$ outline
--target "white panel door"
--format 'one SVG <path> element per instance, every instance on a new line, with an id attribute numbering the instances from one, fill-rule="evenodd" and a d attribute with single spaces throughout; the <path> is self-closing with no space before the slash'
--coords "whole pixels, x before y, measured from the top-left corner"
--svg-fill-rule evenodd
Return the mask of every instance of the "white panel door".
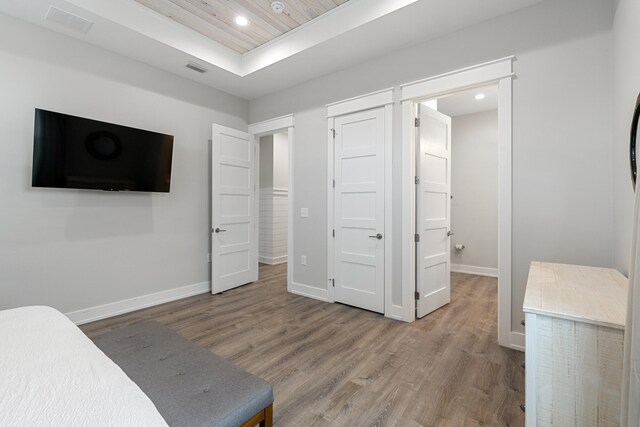
<path id="1" fill-rule="evenodd" d="M 253 135 L 214 124 L 212 139 L 212 193 L 211 197 L 212 209 L 211 251 L 212 257 L 211 270 L 212 284 L 212 293 L 218 293 L 258 280 L 258 266 L 256 219 L 256 198 L 254 180 L 256 170 L 255 159 L 255 139 Z"/>
<path id="2" fill-rule="evenodd" d="M 335 211 L 335 290 L 334 297 L 335 301 L 382 313 L 384 309 L 384 143 L 385 136 L 384 108 L 380 108 L 338 117 L 334 120 L 335 137 L 334 141 Z"/>
<path id="3" fill-rule="evenodd" d="M 451 118 L 420 104 L 418 110 L 420 123 L 417 132 L 416 156 L 418 163 L 415 168 L 419 171 L 419 182 L 416 197 L 416 228 L 419 238 L 416 249 L 417 317 L 422 317 L 450 302 L 450 241 L 451 155 Z"/>

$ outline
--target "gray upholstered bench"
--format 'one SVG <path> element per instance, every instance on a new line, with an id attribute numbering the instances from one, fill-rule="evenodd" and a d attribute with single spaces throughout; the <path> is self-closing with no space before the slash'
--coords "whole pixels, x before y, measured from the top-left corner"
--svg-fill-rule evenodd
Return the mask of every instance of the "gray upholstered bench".
<path id="1" fill-rule="evenodd" d="M 261 426 L 272 426 L 273 389 L 270 384 L 188 340 L 156 321 L 145 321 L 93 338 L 94 343 L 126 373 L 147 395 L 170 426 L 216 427 Z"/>

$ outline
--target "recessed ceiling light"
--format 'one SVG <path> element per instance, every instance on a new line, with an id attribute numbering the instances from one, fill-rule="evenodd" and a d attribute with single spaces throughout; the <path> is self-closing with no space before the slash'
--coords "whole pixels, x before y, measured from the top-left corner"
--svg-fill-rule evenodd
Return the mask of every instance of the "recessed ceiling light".
<path id="1" fill-rule="evenodd" d="M 235 23 L 240 26 L 246 26 L 249 24 L 249 20 L 246 17 L 242 16 L 236 16 L 234 20 Z"/>
<path id="2" fill-rule="evenodd" d="M 486 97 L 485 94 L 481 93 L 477 94 L 476 94 L 474 98 L 477 100 L 481 100 L 485 98 Z"/>

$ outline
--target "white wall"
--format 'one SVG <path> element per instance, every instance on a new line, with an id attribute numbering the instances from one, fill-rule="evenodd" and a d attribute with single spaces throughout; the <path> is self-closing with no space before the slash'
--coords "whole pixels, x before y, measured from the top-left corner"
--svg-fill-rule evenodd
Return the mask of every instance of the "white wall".
<path id="1" fill-rule="evenodd" d="M 451 239 L 451 256 L 452 270 L 457 266 L 467 266 L 494 269 L 498 268 L 498 117 L 497 110 L 452 117 L 451 135 L 452 139 L 451 181 L 453 197 L 451 201 L 451 230 L 455 233 Z M 465 249 L 459 252 L 454 250 L 454 244 L 465 244 Z"/>
<path id="2" fill-rule="evenodd" d="M 295 282 L 319 288 L 326 288 L 326 211 L 327 137 L 325 104 L 513 54 L 518 55 L 515 63 L 513 141 L 513 330 L 521 331 L 522 303 L 529 265 L 532 260 L 551 261 L 607 266 L 612 264 L 613 225 L 612 170 L 612 104 L 611 39 L 612 5 L 608 0 L 550 0 L 480 24 L 311 81 L 294 88 L 251 101 L 251 123 L 291 113 L 296 113 L 296 124 L 294 169 L 296 189 L 295 200 L 293 278 Z M 394 172 L 394 219 L 393 299 L 396 303 L 401 297 L 400 266 L 401 147 L 397 133 L 398 111 L 396 107 L 396 131 L 393 154 Z M 299 218 L 300 207 L 309 207 L 309 218 Z M 302 254 L 307 255 L 307 266 L 300 266 L 299 259 Z"/>
<path id="3" fill-rule="evenodd" d="M 634 195 L 631 184 L 629 168 L 629 139 L 632 116 L 636 100 L 640 90 L 640 56 L 639 52 L 640 34 L 640 2 L 636 0 L 620 0 L 617 5 L 613 27 L 614 49 L 614 103 L 613 107 L 614 117 L 614 164 L 613 168 L 614 178 L 613 194 L 615 198 L 614 207 L 615 238 L 614 245 L 614 267 L 628 275 L 632 227 L 632 220 Z"/>
<path id="4" fill-rule="evenodd" d="M 248 116 L 248 102 L 114 54 L 6 16 L 0 15 L 0 182 L 0 309 L 33 304 L 45 304 L 67 312 L 179 287 L 206 282 L 210 279 L 208 256 L 210 244 L 209 142 L 212 122 L 245 130 Z M 38 107 L 175 135 L 171 189 L 170 194 L 128 193 L 31 188 L 34 111 Z"/>

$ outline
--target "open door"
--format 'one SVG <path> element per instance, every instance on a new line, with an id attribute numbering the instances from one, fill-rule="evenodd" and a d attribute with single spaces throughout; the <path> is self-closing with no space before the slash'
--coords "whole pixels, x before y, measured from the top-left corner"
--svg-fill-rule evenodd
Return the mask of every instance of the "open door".
<path id="1" fill-rule="evenodd" d="M 215 294 L 258 280 L 258 257 L 257 248 L 255 174 L 257 169 L 255 159 L 256 142 L 253 135 L 233 129 L 214 124 L 212 128 L 212 173 L 211 194 L 212 210 L 211 262 L 212 292 Z"/>
<path id="2" fill-rule="evenodd" d="M 451 118 L 419 103 L 418 108 L 419 120 L 416 139 L 417 161 L 416 169 L 419 173 L 416 188 L 416 231 L 417 235 L 416 250 L 416 284 L 417 288 L 416 299 L 417 318 L 420 318 L 449 303 L 450 299 L 450 224 L 451 214 L 450 210 L 451 188 Z"/>

